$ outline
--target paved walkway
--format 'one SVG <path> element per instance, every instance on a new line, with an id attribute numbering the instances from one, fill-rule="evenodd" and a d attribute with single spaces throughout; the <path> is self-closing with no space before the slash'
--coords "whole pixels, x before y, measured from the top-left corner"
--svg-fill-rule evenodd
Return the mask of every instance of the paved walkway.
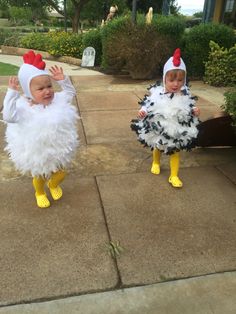
<path id="1" fill-rule="evenodd" d="M 4 125 L 0 124 L 0 164 L 1 168 L 0 179 L 1 216 L 0 227 L 1 266 L 0 271 L 0 313 L 32 314 L 77 313 L 88 314 L 92 313 L 183 314 L 232 314 L 236 312 L 236 252 L 235 247 L 236 225 L 236 167 L 236 148 L 199 148 L 190 153 L 183 153 L 180 174 L 185 186 L 176 191 L 168 184 L 169 160 L 162 156 L 162 173 L 158 176 L 150 174 L 151 154 L 149 150 L 142 148 L 129 128 L 129 121 L 136 115 L 138 97 L 142 96 L 151 81 L 134 81 L 126 77 L 102 75 L 93 71 L 93 75 L 73 75 L 72 79 L 78 93 L 75 103 L 81 115 L 79 130 L 81 146 L 63 185 L 64 193 L 63 199 L 46 210 L 36 208 L 30 179 L 17 173 L 4 152 Z M 199 82 L 193 82 L 192 91 L 198 95 L 203 119 L 219 113 L 224 90 L 211 88 Z M 4 96 L 8 78 L 0 77 L 0 99 Z M 113 258 L 110 253 L 112 248 L 121 246 L 120 256 Z"/>
<path id="2" fill-rule="evenodd" d="M 103 75 L 103 74 L 97 71 L 90 69 L 83 68 L 75 65 L 72 65 L 65 63 L 55 61 L 47 60 L 46 63 L 47 64 L 46 68 L 48 68 L 56 64 L 59 66 L 63 67 L 63 69 L 66 75 L 72 76 L 75 75 L 84 76 L 84 75 L 88 76 L 93 75 Z M 14 65 L 19 66 L 22 64 L 22 56 L 0 54 L 0 62 L 7 63 Z"/>

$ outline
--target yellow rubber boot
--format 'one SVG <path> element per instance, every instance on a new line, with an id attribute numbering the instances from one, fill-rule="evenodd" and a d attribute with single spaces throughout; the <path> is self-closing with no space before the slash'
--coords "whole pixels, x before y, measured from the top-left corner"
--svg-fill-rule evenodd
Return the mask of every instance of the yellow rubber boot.
<path id="1" fill-rule="evenodd" d="M 169 183 L 172 184 L 173 187 L 179 188 L 183 186 L 183 184 L 179 178 L 178 175 L 179 168 L 180 156 L 179 152 L 177 152 L 170 156 L 170 165 L 171 173 L 169 179 Z"/>
<path id="2" fill-rule="evenodd" d="M 34 177 L 33 180 L 33 185 L 35 190 L 35 194 L 36 200 L 38 207 L 42 208 L 46 208 L 50 206 L 50 203 L 44 190 L 45 179 L 42 177 Z"/>
<path id="3" fill-rule="evenodd" d="M 48 187 L 50 191 L 51 195 L 54 200 L 58 200 L 62 197 L 63 193 L 61 187 L 58 185 L 64 180 L 66 173 L 66 172 L 61 170 L 59 172 L 53 173 L 50 179 L 47 184 Z"/>
<path id="4" fill-rule="evenodd" d="M 155 148 L 153 150 L 153 160 L 151 169 L 151 173 L 158 175 L 160 172 L 160 156 L 161 154 L 159 150 Z"/>

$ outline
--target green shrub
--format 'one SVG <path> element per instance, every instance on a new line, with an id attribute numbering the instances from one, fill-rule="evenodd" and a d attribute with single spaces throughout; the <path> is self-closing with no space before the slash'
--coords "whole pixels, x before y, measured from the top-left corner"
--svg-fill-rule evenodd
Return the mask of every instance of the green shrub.
<path id="1" fill-rule="evenodd" d="M 165 35 L 171 36 L 174 40 L 176 42 L 180 39 L 184 32 L 186 26 L 186 22 L 184 18 L 183 17 L 173 16 L 155 15 L 152 21 L 153 25 L 160 34 Z"/>
<path id="2" fill-rule="evenodd" d="M 97 30 L 92 30 L 87 32 L 83 34 L 82 39 L 82 49 L 83 51 L 86 47 L 90 47 L 89 46 L 94 48 L 96 52 L 95 61 L 95 65 L 99 65 L 101 64 L 102 56 L 102 47 L 101 34 L 100 29 L 95 29 Z"/>
<path id="3" fill-rule="evenodd" d="M 5 41 L 9 38 L 13 36 L 14 33 L 9 29 L 0 28 L 0 45 L 5 45 Z"/>
<path id="4" fill-rule="evenodd" d="M 184 29 L 183 20 L 165 17 L 154 20 L 152 24 L 146 24 L 144 16 L 138 16 L 137 20 L 137 24 L 133 24 L 129 17 L 123 17 L 115 19 L 108 23 L 102 30 L 102 37 L 103 55 L 102 66 L 106 69 L 110 70 L 114 72 L 119 72 L 127 69 L 133 78 L 145 79 L 157 76 L 165 61 L 171 55 L 178 44 L 178 41 Z M 176 27 L 174 27 L 176 21 Z"/>
<path id="5" fill-rule="evenodd" d="M 77 58 L 81 57 L 82 47 L 82 35 L 80 34 L 70 33 L 62 31 L 63 32 L 52 32 L 48 33 L 48 35 L 50 46 L 48 50 L 49 53 L 54 56 L 68 56 L 77 57 Z"/>
<path id="6" fill-rule="evenodd" d="M 48 34 L 36 33 L 31 33 L 24 36 L 20 39 L 20 43 L 21 47 L 26 48 L 44 51 L 48 51 L 48 50 L 50 46 L 50 40 L 49 36 L 46 35 Z"/>
<path id="7" fill-rule="evenodd" d="M 225 25 L 221 24 L 207 23 L 209 24 L 201 24 L 190 29 L 189 32 L 184 35 L 184 44 L 183 55 L 188 71 L 188 75 L 196 77 L 203 77 L 204 73 L 204 62 L 206 62 L 210 51 L 209 44 L 210 40 L 214 41 L 221 46 L 228 48 L 232 47 L 235 42 L 235 35 L 233 29 Z"/>
<path id="8" fill-rule="evenodd" d="M 68 33 L 63 31 L 61 32 L 49 32 L 45 34 L 41 33 L 32 33 L 25 36 L 20 40 L 21 47 L 38 50 L 47 51 L 52 55 L 57 57 L 60 56 L 64 56 L 81 57 L 82 53 L 82 35 L 72 33 Z"/>
<path id="9" fill-rule="evenodd" d="M 236 126 L 236 87 L 235 87 L 230 91 L 229 91 L 224 94 L 225 98 L 225 103 L 222 107 L 222 109 L 226 111 L 232 118 L 233 121 L 233 125 Z"/>
<path id="10" fill-rule="evenodd" d="M 118 72 L 124 67 L 125 63 L 125 59 L 121 51 L 125 49 L 125 41 L 127 36 L 123 36 L 123 34 L 126 34 L 127 28 L 129 21 L 127 17 L 116 18 L 111 21 L 101 29 L 102 45 L 102 67 L 107 70 Z"/>
<path id="11" fill-rule="evenodd" d="M 214 42 L 210 40 L 210 51 L 208 60 L 205 65 L 205 74 L 204 81 L 209 84 L 215 86 L 231 86 L 236 85 L 236 44 L 232 47 L 228 49 L 220 46 Z"/>
<path id="12" fill-rule="evenodd" d="M 11 33 L 11 36 L 6 38 L 4 41 L 3 45 L 8 46 L 17 47 L 21 47 L 21 41 L 22 35 L 20 33 L 16 32 L 15 33 Z"/>

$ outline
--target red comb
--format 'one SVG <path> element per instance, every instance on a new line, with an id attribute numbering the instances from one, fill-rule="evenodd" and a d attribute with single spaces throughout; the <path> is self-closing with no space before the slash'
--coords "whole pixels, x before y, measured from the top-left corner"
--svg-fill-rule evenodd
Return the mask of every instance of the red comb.
<path id="1" fill-rule="evenodd" d="M 44 70 L 46 65 L 42 58 L 41 54 L 39 54 L 35 55 L 34 51 L 30 50 L 29 52 L 24 54 L 23 57 L 24 63 L 32 65 L 41 70 Z"/>
<path id="2" fill-rule="evenodd" d="M 178 67 L 179 66 L 181 62 L 180 58 L 181 54 L 180 48 L 177 48 L 174 53 L 173 58 L 173 62 L 174 66 Z"/>

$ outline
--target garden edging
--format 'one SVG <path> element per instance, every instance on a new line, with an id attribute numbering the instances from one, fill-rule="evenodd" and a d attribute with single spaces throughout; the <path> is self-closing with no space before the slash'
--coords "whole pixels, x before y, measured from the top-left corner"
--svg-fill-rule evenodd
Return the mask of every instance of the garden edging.
<path id="1" fill-rule="evenodd" d="M 44 59 L 58 61 L 58 62 L 62 62 L 74 65 L 81 66 L 81 59 L 76 58 L 68 56 L 55 57 L 51 55 L 47 52 L 43 51 L 35 50 L 36 53 L 40 53 Z M 24 53 L 28 52 L 30 49 L 21 48 L 17 47 L 7 46 L 2 45 L 1 48 L 1 52 L 2 54 L 15 55 L 21 56 L 25 54 Z"/>

